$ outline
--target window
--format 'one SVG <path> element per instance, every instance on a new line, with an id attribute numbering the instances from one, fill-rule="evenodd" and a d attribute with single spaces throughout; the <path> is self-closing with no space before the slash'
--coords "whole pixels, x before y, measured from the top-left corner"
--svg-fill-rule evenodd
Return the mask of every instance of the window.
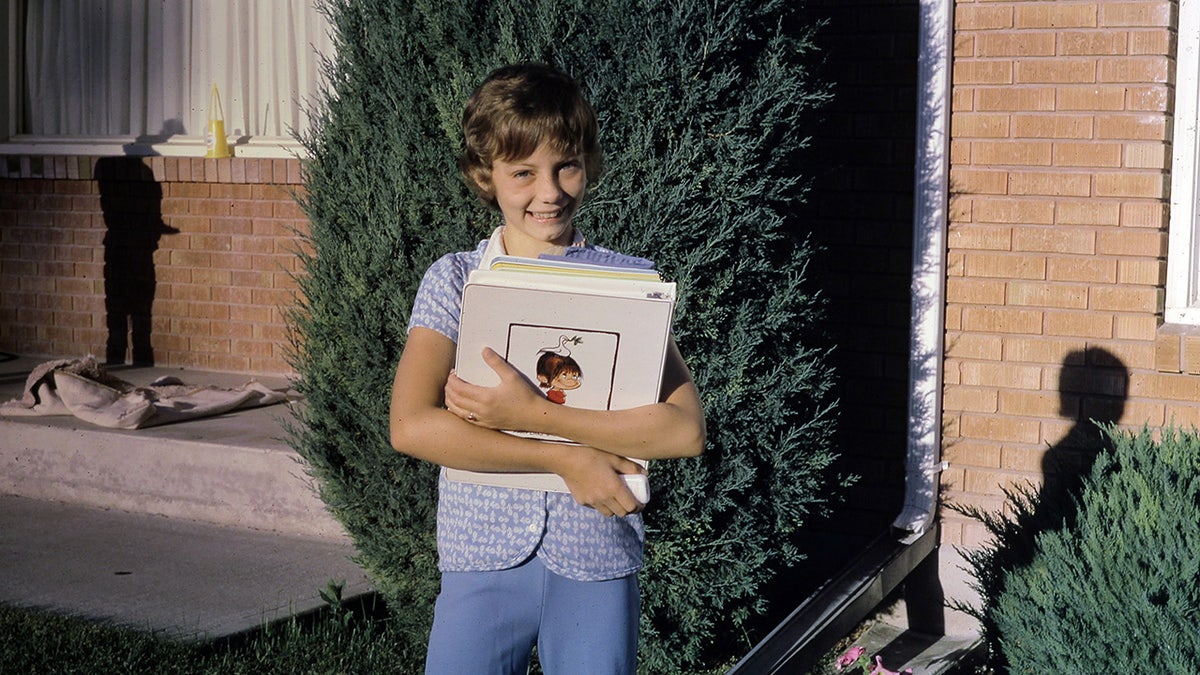
<path id="1" fill-rule="evenodd" d="M 319 88 L 321 55 L 332 53 L 327 19 L 304 0 L 0 0 L 7 27 L 1 37 L 10 57 L 0 91 L 5 151 L 44 154 L 148 154 L 203 155 L 213 84 L 219 88 L 227 136 L 237 155 L 286 156 L 297 149 L 291 133 L 307 128 L 306 108 Z"/>
<path id="2" fill-rule="evenodd" d="M 1197 133 L 1197 123 L 1200 118 L 1200 0 L 1180 0 L 1179 18 L 1172 170 L 1172 177 L 1165 320 L 1169 323 L 1200 325 L 1200 213 L 1198 206 L 1200 175 L 1200 137 Z"/>

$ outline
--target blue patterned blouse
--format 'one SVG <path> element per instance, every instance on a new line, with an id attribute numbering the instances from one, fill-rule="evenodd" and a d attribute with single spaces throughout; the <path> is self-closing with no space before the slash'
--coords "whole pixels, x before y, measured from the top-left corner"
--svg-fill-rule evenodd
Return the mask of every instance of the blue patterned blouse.
<path id="1" fill-rule="evenodd" d="M 459 572 L 501 570 L 516 566 L 536 554 L 552 572 L 573 580 L 594 581 L 618 578 L 640 570 L 645 532 L 640 514 L 611 518 L 576 503 L 570 494 L 487 486 L 448 480 L 443 470 L 440 477 L 437 522 L 437 542 L 440 570 Z M 504 253 L 498 229 L 491 240 L 482 240 L 475 250 L 448 254 L 436 261 L 425 273 L 414 302 L 408 330 L 418 326 L 436 331 L 457 343 L 462 293 L 469 272 L 496 254 Z"/>

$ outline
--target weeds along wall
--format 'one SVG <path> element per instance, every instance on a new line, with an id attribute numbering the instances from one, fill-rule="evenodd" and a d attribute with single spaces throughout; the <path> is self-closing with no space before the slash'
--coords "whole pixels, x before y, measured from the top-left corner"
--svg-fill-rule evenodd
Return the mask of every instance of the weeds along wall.
<path id="1" fill-rule="evenodd" d="M 156 365 L 266 374 L 287 374 L 284 308 L 294 302 L 296 252 L 308 222 L 292 195 L 302 189 L 299 159 L 149 157 L 11 156 L 0 157 L 0 350 L 25 356 L 64 358 L 91 354 L 103 359 L 114 346 L 124 360 L 145 360 L 143 339 L 147 339 Z M 110 340 L 120 323 L 132 334 L 124 343 Z"/>

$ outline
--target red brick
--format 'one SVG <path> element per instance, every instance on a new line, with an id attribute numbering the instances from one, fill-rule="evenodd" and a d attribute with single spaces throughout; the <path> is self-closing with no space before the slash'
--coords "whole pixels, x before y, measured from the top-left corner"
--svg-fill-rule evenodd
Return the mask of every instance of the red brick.
<path id="1" fill-rule="evenodd" d="M 1062 396 L 1058 392 L 1050 391 L 1015 390 L 1007 389 L 999 391 L 998 404 L 998 413 L 1023 417 L 1056 417 L 1060 415 L 1061 401 Z M 1006 468 L 1029 468 L 1006 465 Z"/>
<path id="2" fill-rule="evenodd" d="M 1051 162 L 1053 145 L 1045 141 L 974 141 L 971 149 L 972 163 L 978 165 L 1050 166 Z"/>
<path id="3" fill-rule="evenodd" d="M 1108 139 L 1154 141 L 1165 141 L 1169 136 L 1170 128 L 1167 122 L 1168 118 L 1162 114 L 1145 112 L 1141 113 L 1117 114 L 1101 114 L 1096 116 L 1096 139 Z"/>
<path id="4" fill-rule="evenodd" d="M 1095 195 L 1101 197 L 1164 198 L 1167 194 L 1169 182 L 1167 176 L 1161 172 L 1142 173 L 1117 173 L 1098 173 L 1095 177 Z"/>
<path id="5" fill-rule="evenodd" d="M 1130 44 L 1129 53 L 1137 55 L 1174 55 L 1177 41 L 1170 30 L 1137 30 L 1130 33 Z"/>
<path id="6" fill-rule="evenodd" d="M 1118 260 L 1118 282 L 1125 284 L 1139 284 L 1157 286 L 1164 286 L 1166 273 L 1165 261 L 1155 260 Z"/>
<path id="7" fill-rule="evenodd" d="M 1134 398 L 1161 399 L 1195 402 L 1200 399 L 1200 378 L 1181 375 L 1176 375 L 1152 373 L 1133 373 L 1130 379 L 1129 396 Z"/>
<path id="8" fill-rule="evenodd" d="M 1056 51 L 1055 41 L 1055 35 L 1051 33 L 1005 32 L 989 32 L 979 34 L 976 38 L 976 54 L 981 57 L 988 58 L 1010 56 L 1015 57 L 1054 56 Z"/>
<path id="9" fill-rule="evenodd" d="M 950 182 L 956 192 L 975 194 L 1008 194 L 1008 172 L 1000 169 L 988 170 L 959 167 L 951 170 Z"/>
<path id="10" fill-rule="evenodd" d="M 1027 3 L 1017 6 L 1014 19 L 1014 28 L 1091 28 L 1099 25 L 1096 4 L 1079 4 L 1059 2 L 1041 2 L 1039 3 Z"/>
<path id="11" fill-rule="evenodd" d="M 1009 194 L 1028 196 L 1064 196 L 1085 197 L 1091 194 L 1091 175 L 1082 173 L 1072 173 L 1060 170 L 1042 171 L 1026 171 L 1014 170 L 1009 173 Z"/>
<path id="12" fill-rule="evenodd" d="M 1006 289 L 1005 281 L 996 280 L 985 280 L 962 278 L 952 278 L 947 281 L 946 296 L 946 302 L 960 304 L 993 305 L 1004 304 Z"/>
<path id="13" fill-rule="evenodd" d="M 1056 281 L 1069 281 L 1103 283 L 1116 283 L 1118 266 L 1116 260 L 1110 259 L 1066 257 L 1055 257 L 1048 260 L 1046 264 L 1046 279 Z"/>
<path id="14" fill-rule="evenodd" d="M 1049 225 L 1053 223 L 1054 217 L 1054 201 L 1037 199 L 1003 199 L 979 198 L 973 200 L 972 209 L 972 215 L 977 222 L 986 223 L 1041 224 Z"/>
<path id="15" fill-rule="evenodd" d="M 996 361 L 1000 360 L 1003 354 L 1002 347 L 1002 340 L 1000 336 L 975 334 L 961 334 L 946 337 L 946 353 L 948 358 L 961 359 L 991 360 Z"/>
<path id="16" fill-rule="evenodd" d="M 1104 286 L 1092 288 L 1090 294 L 1091 299 L 1090 304 L 1091 308 L 1100 311 L 1114 311 L 1129 312 L 1158 313 L 1162 311 L 1164 289 L 1144 286 Z"/>
<path id="17" fill-rule="evenodd" d="M 992 415 L 964 414 L 961 419 L 963 437 L 1001 441 L 1008 441 L 1033 444 L 1038 442 L 1040 437 L 1040 425 L 1038 420 L 1007 416 Z M 967 489 L 974 490 L 980 485 L 971 485 L 970 480 Z M 995 479 L 988 476 L 987 482 Z M 989 487 L 999 484 L 991 482 Z"/>
<path id="18" fill-rule="evenodd" d="M 972 307 L 962 307 L 962 327 L 963 331 L 976 332 L 1031 334 L 1042 334 L 1043 313 L 1039 310 L 1017 309 L 1000 307 L 994 308 Z"/>
<path id="19" fill-rule="evenodd" d="M 1109 57 L 1098 59 L 1096 77 L 1100 83 L 1159 83 L 1166 84 L 1171 81 L 1171 63 L 1166 56 L 1131 56 L 1129 57 Z"/>
<path id="20" fill-rule="evenodd" d="M 1062 111 L 1117 111 L 1125 109 L 1126 88 L 1116 85 L 1094 85 L 1092 86 L 1064 86 L 1052 90 L 1056 96 L 1056 105 L 1048 109 Z"/>
<path id="21" fill-rule="evenodd" d="M 1069 354 L 1080 352 L 1087 347 L 1086 341 L 1078 339 L 1066 339 L 1059 337 L 1020 336 L 1005 336 L 1003 343 L 1003 360 L 1007 362 L 1035 363 L 1048 364 L 1062 364 Z"/>
<path id="22" fill-rule="evenodd" d="M 1153 339 L 1158 326 L 1158 317 L 1153 315 L 1140 315 L 1118 314 L 1114 316 L 1114 338 L 1122 340 L 1133 340 L 1148 341 Z"/>
<path id="23" fill-rule="evenodd" d="M 1006 138 L 1009 134 L 1010 116 L 1002 114 L 961 112 L 952 115 L 951 121 L 952 137 L 957 138 Z"/>
<path id="24" fill-rule="evenodd" d="M 1065 31 L 1057 34 L 1057 46 L 1058 54 L 1065 56 L 1107 55 L 1119 55 L 1127 53 L 1129 46 L 1129 36 L 1127 32 L 1121 31 Z"/>
<path id="25" fill-rule="evenodd" d="M 1118 2 L 1109 1 L 1099 3 L 1099 25 L 1106 27 L 1120 27 L 1124 26 L 1139 27 L 1167 27 L 1172 26 L 1173 10 L 1173 3 L 1161 0 Z"/>
<path id="26" fill-rule="evenodd" d="M 964 273 L 970 277 L 987 277 L 1005 279 L 1046 279 L 1047 260 L 1044 256 L 973 252 L 965 255 L 964 264 Z"/>
<path id="27" fill-rule="evenodd" d="M 1124 166 L 1136 169 L 1155 169 L 1165 171 L 1170 167 L 1171 158 L 1167 144 L 1157 142 L 1147 143 L 1126 143 L 1124 149 Z"/>
<path id="28" fill-rule="evenodd" d="M 1007 251 L 1012 249 L 1012 226 L 1001 225 L 954 224 L 949 228 L 948 235 L 949 247 L 954 250 L 970 249 Z"/>
<path id="29" fill-rule="evenodd" d="M 1012 115 L 1012 134 L 1014 138 L 1051 138 L 1074 139 L 1090 139 L 1093 135 L 1093 117 L 1088 115 L 1053 113 L 1031 113 Z"/>
<path id="30" fill-rule="evenodd" d="M 1097 245 L 1096 250 L 1098 254 L 1127 255 L 1151 257 L 1166 257 L 1167 233 L 1145 229 L 1116 228 L 1097 233 Z"/>
<path id="31" fill-rule="evenodd" d="M 975 90 L 973 110 L 988 112 L 1001 111 L 1052 111 L 1056 109 L 1056 100 L 1059 90 L 1055 87 L 1024 87 L 1020 88 L 1008 87 L 982 87 Z M 1123 107 L 1124 92 L 1122 91 L 1119 99 Z"/>
<path id="32" fill-rule="evenodd" d="M 1097 63 L 1092 59 L 1059 58 L 1043 60 L 1032 59 L 1018 62 L 1014 71 L 1013 79 L 1016 84 L 1041 84 L 1052 83 L 1075 84 L 1093 83 L 1097 81 Z"/>
<path id="33" fill-rule="evenodd" d="M 1000 468 L 1001 449 L 998 444 L 985 441 L 964 440 L 949 445 L 944 451 L 943 458 L 953 464 L 975 466 L 991 468 Z"/>
<path id="34" fill-rule="evenodd" d="M 1055 311 L 1051 310 L 1045 313 L 1045 334 L 1052 336 L 1068 336 L 1099 339 L 1109 339 L 1113 337 L 1113 316 L 1106 314 L 1100 314 L 1085 312 Z"/>
<path id="35" fill-rule="evenodd" d="M 959 365 L 959 382 L 963 385 L 981 387 L 994 387 L 1005 389 L 1040 390 L 1042 386 L 1042 367 L 1034 365 L 1019 365 L 1010 363 L 989 361 L 967 361 Z"/>
<path id="36" fill-rule="evenodd" d="M 1034 445 L 1006 444 L 1002 447 L 1000 465 L 1006 469 L 1026 473 L 1035 473 L 1040 475 L 1047 451 L 1047 446 L 1043 444 Z"/>
<path id="37" fill-rule="evenodd" d="M 1013 10 L 1011 6 L 994 6 L 979 4 L 958 3 L 954 11 L 954 20 L 956 31 L 966 31 L 1011 28 L 1013 24 Z"/>
<path id="38" fill-rule="evenodd" d="M 1087 286 L 1076 284 L 1046 283 L 1038 283 L 1014 281 L 1008 283 L 1006 304 L 1012 306 L 1045 307 L 1053 308 L 1086 309 L 1088 305 L 1088 290 Z"/>

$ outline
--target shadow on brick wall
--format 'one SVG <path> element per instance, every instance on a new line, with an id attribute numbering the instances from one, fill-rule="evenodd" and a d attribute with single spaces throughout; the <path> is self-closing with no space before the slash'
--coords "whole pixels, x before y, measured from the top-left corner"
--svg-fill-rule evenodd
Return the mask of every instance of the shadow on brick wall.
<path id="1" fill-rule="evenodd" d="M 154 253 L 162 236 L 179 232 L 164 222 L 161 209 L 162 189 L 147 165 L 139 157 L 105 157 L 97 160 L 94 171 L 106 230 L 103 240 L 106 324 L 107 328 L 106 363 L 111 365 L 129 362 L 137 366 L 154 365 L 152 342 L 152 309 L 156 288 Z"/>
<path id="2" fill-rule="evenodd" d="M 1100 427 L 1118 423 L 1123 416 L 1130 378 L 1128 370 L 1120 358 L 1103 348 L 1091 347 L 1069 353 L 1064 359 L 1058 385 L 1061 416 L 1073 423 L 1071 429 L 1056 443 L 1048 449 L 1042 460 L 1043 483 L 1038 503 L 1066 508 L 1081 486 L 1083 477 L 1089 474 L 1097 455 L 1104 447 L 1107 439 Z"/>

